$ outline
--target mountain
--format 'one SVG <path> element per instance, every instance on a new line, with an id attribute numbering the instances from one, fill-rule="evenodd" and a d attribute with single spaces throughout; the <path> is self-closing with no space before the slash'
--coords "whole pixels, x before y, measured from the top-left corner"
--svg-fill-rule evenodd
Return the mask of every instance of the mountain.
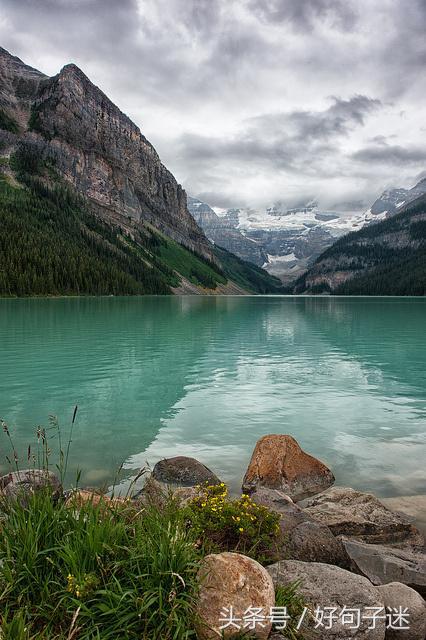
<path id="1" fill-rule="evenodd" d="M 382 195 L 373 204 L 370 210 L 373 215 L 377 215 L 384 214 L 388 217 L 398 212 L 402 206 L 411 202 L 426 193 L 426 178 L 422 178 L 412 189 L 397 188 L 384 191 Z"/>
<path id="2" fill-rule="evenodd" d="M 188 196 L 188 208 L 193 217 L 203 230 L 208 238 L 217 245 L 235 254 L 241 258 L 258 266 L 261 266 L 267 262 L 267 255 L 257 241 L 246 237 L 237 227 L 239 220 L 232 217 L 232 213 L 221 216 L 218 216 L 210 206 L 194 197 Z"/>
<path id="3" fill-rule="evenodd" d="M 344 215 L 339 212 L 321 210 L 315 201 L 297 208 L 287 209 L 281 203 L 262 210 L 239 208 L 214 211 L 209 205 L 195 198 L 189 197 L 189 209 L 208 237 L 217 244 L 230 250 L 237 255 L 262 267 L 285 283 L 292 282 L 312 265 L 317 257 L 340 237 L 382 218 L 386 215 L 373 214 L 370 210 L 361 214 Z"/>
<path id="4" fill-rule="evenodd" d="M 315 200 L 299 207 L 286 208 L 281 202 L 263 210 L 240 208 L 213 210 L 210 206 L 195 198 L 189 198 L 189 207 L 195 218 L 210 239 L 219 245 L 227 248 L 237 255 L 262 267 L 287 285 L 292 283 L 312 266 L 317 258 L 340 238 L 351 232 L 356 231 L 394 215 L 406 204 L 414 200 L 426 192 L 426 178 L 421 180 L 411 189 L 398 188 L 385 191 L 373 204 L 371 208 L 361 213 L 347 213 L 321 210 Z"/>
<path id="5" fill-rule="evenodd" d="M 243 289 L 233 282 L 228 266 L 222 267 L 217 251 L 188 211 L 186 193 L 163 164 L 154 148 L 132 121 L 73 64 L 66 65 L 56 76 L 49 77 L 23 63 L 20 59 L 0 48 L 0 222 L 2 226 L 1 294 L 56 293 L 120 293 L 221 292 L 244 293 Z M 266 274 L 263 286 L 275 290 L 277 282 Z M 58 279 L 53 265 L 61 265 L 62 276 Z M 256 286 L 249 283 L 248 291 L 257 291 Z M 258 281 L 257 270 L 253 275 L 253 283 Z M 47 253 L 45 261 L 42 256 L 43 246 Z"/>
<path id="6" fill-rule="evenodd" d="M 350 295 L 426 295 L 426 193 L 399 207 L 394 215 L 373 225 L 366 226 L 358 232 L 351 233 L 339 240 L 319 257 L 311 268 L 297 281 L 292 289 L 293 293 L 328 293 Z"/>

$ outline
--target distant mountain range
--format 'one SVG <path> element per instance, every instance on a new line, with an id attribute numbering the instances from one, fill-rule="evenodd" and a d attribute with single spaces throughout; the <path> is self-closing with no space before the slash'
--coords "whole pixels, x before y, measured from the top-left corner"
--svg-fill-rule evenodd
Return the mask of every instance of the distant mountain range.
<path id="1" fill-rule="evenodd" d="M 424 193 L 411 200 L 411 189 L 404 204 L 399 199 L 392 215 L 374 225 L 368 225 L 358 231 L 344 236 L 319 256 L 313 265 L 290 289 L 290 293 L 326 293 L 350 295 L 426 295 L 426 194 Z"/>
<path id="2" fill-rule="evenodd" d="M 154 148 L 132 121 L 75 65 L 69 63 L 55 76 L 49 78 L 0 47 L 0 295 L 58 294 L 205 293 L 238 293 L 275 291 L 280 283 L 265 272 L 214 246 L 188 211 L 186 193 L 163 164 Z"/>
<path id="3" fill-rule="evenodd" d="M 385 219 L 399 211 L 404 205 L 426 192 L 426 178 L 410 189 L 399 188 L 385 191 L 366 212 L 347 215 L 340 212 L 321 210 L 316 202 L 311 202 L 301 207 L 288 209 L 281 205 L 276 205 L 264 210 L 241 208 L 214 211 L 210 206 L 195 198 L 189 197 L 188 202 L 189 210 L 210 239 L 217 244 L 254 263 L 265 268 L 268 272 L 278 277 L 286 284 L 293 281 L 307 270 L 324 251 L 344 235 Z"/>

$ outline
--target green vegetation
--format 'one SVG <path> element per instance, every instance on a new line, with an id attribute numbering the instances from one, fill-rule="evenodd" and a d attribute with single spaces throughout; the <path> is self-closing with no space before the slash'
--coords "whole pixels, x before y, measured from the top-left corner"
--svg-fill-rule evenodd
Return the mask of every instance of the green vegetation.
<path id="1" fill-rule="evenodd" d="M 321 283 L 309 289 L 309 293 L 332 293 L 338 295 L 404 295 L 421 296 L 426 295 L 426 214 L 426 201 L 424 197 L 420 202 L 413 203 L 398 214 L 379 223 L 365 227 L 359 231 L 348 234 L 337 241 L 318 258 L 312 269 L 320 274 L 327 274 L 339 269 L 356 272 L 354 276 L 332 291 L 327 283 Z M 295 283 L 295 292 L 301 292 L 306 290 L 307 273 Z"/>
<path id="2" fill-rule="evenodd" d="M 237 551 L 261 561 L 266 560 L 265 552 L 271 549 L 279 532 L 279 514 L 270 511 L 266 508 L 255 503 L 245 494 L 239 499 L 229 500 L 227 487 L 222 483 L 218 485 L 207 485 L 200 488 L 200 495 L 189 502 L 187 509 L 187 517 L 197 536 L 205 541 L 205 546 L 212 553 L 225 550 Z"/>
<path id="3" fill-rule="evenodd" d="M 19 133 L 19 126 L 15 119 L 10 116 L 2 109 L 0 109 L 0 129 L 8 131 L 11 133 Z"/>
<path id="4" fill-rule="evenodd" d="M 194 284 L 208 288 L 215 289 L 218 283 L 226 284 L 227 280 L 220 268 L 207 260 L 183 247 L 183 246 L 162 235 L 162 240 L 157 255 L 173 269 Z"/>
<path id="5" fill-rule="evenodd" d="M 216 245 L 214 251 L 222 266 L 223 271 L 227 277 L 231 279 L 242 288 L 250 292 L 265 294 L 270 293 L 281 293 L 282 285 L 281 281 L 277 278 L 269 274 L 264 270 L 257 266 L 241 259 L 235 255 Z"/>
<path id="6" fill-rule="evenodd" d="M 11 159 L 11 165 L 21 184 L 18 188 L 8 184 L 6 180 L 0 180 L 0 222 L 3 231 L 0 240 L 0 295 L 20 296 L 33 295 L 102 295 L 167 294 L 180 283 L 180 273 L 196 285 L 214 288 L 219 281 L 225 283 L 226 279 L 217 267 L 171 240 L 148 228 L 134 240 L 117 227 L 112 227 L 93 215 L 87 208 L 85 201 L 59 179 L 55 169 L 55 159 L 44 154 L 42 148 L 35 149 L 29 145 L 22 145 Z"/>
<path id="7" fill-rule="evenodd" d="M 153 640 L 193 638 L 193 604 L 195 592 L 195 574 L 200 554 L 179 510 L 171 504 L 160 510 L 147 507 L 142 518 L 135 506 L 124 505 L 108 510 L 89 502 L 76 510 L 63 503 L 54 504 L 49 493 L 39 492 L 32 495 L 25 506 L 16 501 L 3 503 L 3 523 L 0 543 L 2 610 L 6 623 L 3 627 L 3 638 L 17 640 L 28 638 L 64 639 L 75 638 L 82 640 L 128 638 Z"/>
<path id="8" fill-rule="evenodd" d="M 66 495 L 47 486 L 0 498 L 0 516 L 2 531 L 0 538 L 0 639 L 5 640 L 153 640 L 195 640 L 196 604 L 198 585 L 196 576 L 203 557 L 210 552 L 232 551 L 246 553 L 262 562 L 261 551 L 270 547 L 278 533 L 279 515 L 255 504 L 246 495 L 237 500 L 228 500 L 226 486 L 222 485 L 199 487 L 200 494 L 185 506 L 171 493 L 158 500 L 111 499 L 91 493 Z M 37 427 L 38 452 L 28 451 L 28 460 L 34 469 L 46 472 L 51 465 L 52 453 L 48 434 L 57 439 L 59 449 L 57 469 L 62 482 L 65 477 L 77 406 L 74 411 L 68 439 L 64 441 L 58 421 L 51 416 L 49 429 Z M 290 584 L 277 590 L 277 606 L 287 606 L 294 621 L 302 604 L 296 585 Z M 17 470 L 19 458 L 8 425 L 0 419 L 0 427 L 8 440 L 12 455 L 8 459 Z M 289 638 L 304 638 L 301 632 Z"/>

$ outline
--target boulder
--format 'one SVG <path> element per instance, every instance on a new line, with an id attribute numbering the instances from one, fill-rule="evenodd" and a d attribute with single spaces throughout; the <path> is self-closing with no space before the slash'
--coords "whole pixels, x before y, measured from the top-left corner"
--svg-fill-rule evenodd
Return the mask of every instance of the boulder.
<path id="1" fill-rule="evenodd" d="M 96 508 L 108 508 L 113 510 L 115 508 L 124 506 L 130 502 L 128 499 L 120 497 L 113 497 L 111 498 L 94 490 L 82 490 L 71 491 L 66 500 L 66 505 L 74 508 L 79 509 L 90 503 Z"/>
<path id="2" fill-rule="evenodd" d="M 273 435 L 265 435 L 257 442 L 243 481 L 243 491 L 251 493 L 260 487 L 265 487 L 279 490 L 288 495 L 294 501 L 300 500 L 325 490 L 334 483 L 334 477 L 331 471 L 321 462 L 303 451 L 295 439 L 289 435 Z"/>
<path id="3" fill-rule="evenodd" d="M 313 522 L 303 522 L 290 530 L 284 544 L 284 548 L 287 554 L 285 557 L 292 559 L 308 562 L 318 562 L 335 565 L 345 568 L 349 568 L 349 562 L 342 543 L 339 539 L 334 536 L 328 527 L 312 521 Z"/>
<path id="4" fill-rule="evenodd" d="M 392 582 L 378 588 L 379 594 L 389 615 L 388 623 L 388 627 L 386 631 L 386 640 L 424 640 L 426 637 L 426 604 L 424 600 L 417 592 L 403 584 L 396 582 Z M 390 628 L 396 624 L 389 624 L 392 620 L 392 612 L 399 612 L 400 608 L 407 609 L 407 625 L 409 629 Z"/>
<path id="5" fill-rule="evenodd" d="M 374 585 L 381 585 L 393 582 L 398 582 L 409 586 L 426 597 L 426 556 L 421 550 L 403 549 L 381 545 L 374 545 L 343 538 L 343 543 L 351 564 L 351 570 L 366 576 Z"/>
<path id="6" fill-rule="evenodd" d="M 160 482 L 150 476 L 147 480 L 142 490 L 137 493 L 133 498 L 134 502 L 141 507 L 150 507 L 163 508 L 170 499 L 176 500 L 180 506 L 184 506 L 189 501 L 199 495 L 200 491 L 194 486 L 183 486 L 181 487 Z"/>
<path id="7" fill-rule="evenodd" d="M 311 563 L 289 560 L 270 565 L 267 569 L 273 580 L 275 587 L 296 581 L 300 582 L 298 591 L 305 601 L 307 607 L 311 609 L 312 614 L 309 625 L 321 640 L 385 640 L 385 625 L 383 600 L 377 589 L 366 578 L 354 574 L 341 568 L 323 563 Z M 370 617 L 373 613 L 371 608 L 376 608 L 382 611 L 382 617 L 376 620 L 375 628 L 369 629 L 373 625 Z M 350 609 L 360 612 L 359 626 L 357 621 L 350 620 L 350 614 L 341 616 Z"/>
<path id="8" fill-rule="evenodd" d="M 272 489 L 262 486 L 258 486 L 250 495 L 251 499 L 258 504 L 265 506 L 269 509 L 280 513 L 283 511 L 286 514 L 287 504 L 293 504 L 293 500 L 285 493 L 277 489 Z"/>
<path id="9" fill-rule="evenodd" d="M 323 525 L 307 514 L 285 494 L 278 490 L 259 487 L 251 495 L 252 500 L 280 514 L 280 534 L 276 543 L 267 554 L 271 562 L 283 559 L 291 559 L 315 562 L 323 562 L 344 567 L 348 567 L 348 560 L 341 541 L 336 538 L 327 526 Z"/>
<path id="10" fill-rule="evenodd" d="M 17 499 L 24 503 L 28 500 L 29 495 L 37 491 L 49 489 L 52 493 L 54 499 L 58 499 L 62 494 L 62 488 L 58 478 L 55 474 L 47 470 L 31 469 L 27 469 L 9 473 L 0 478 L 0 489 L 3 496 L 8 499 Z"/>
<path id="11" fill-rule="evenodd" d="M 199 461 L 193 458 L 182 456 L 178 456 L 173 458 L 163 459 L 156 463 L 152 472 L 152 477 L 156 480 L 163 483 L 180 486 L 194 486 L 208 483 L 212 485 L 221 483 L 219 479 L 212 471 Z"/>
<path id="12" fill-rule="evenodd" d="M 243 555 L 229 552 L 208 555 L 203 560 L 198 573 L 199 589 L 197 607 L 197 634 L 198 640 L 216 640 L 221 637 L 231 638 L 244 631 L 253 633 L 253 637 L 261 639 L 268 638 L 272 625 L 271 621 L 266 618 L 270 615 L 270 610 L 275 604 L 275 596 L 273 582 L 267 570 L 254 560 Z M 253 629 L 250 629 L 250 621 L 248 617 L 248 610 L 255 607 L 258 611 L 260 619 Z M 232 607 L 232 616 L 237 626 L 226 626 L 230 618 L 230 607 Z"/>
<path id="13" fill-rule="evenodd" d="M 422 545 L 424 541 L 420 533 L 407 518 L 386 508 L 374 495 L 357 491 L 351 488 L 334 487 L 302 503 L 305 513 L 313 517 L 330 528 L 334 535 L 343 535 L 374 544 L 392 544 L 404 542 L 415 545 Z"/>

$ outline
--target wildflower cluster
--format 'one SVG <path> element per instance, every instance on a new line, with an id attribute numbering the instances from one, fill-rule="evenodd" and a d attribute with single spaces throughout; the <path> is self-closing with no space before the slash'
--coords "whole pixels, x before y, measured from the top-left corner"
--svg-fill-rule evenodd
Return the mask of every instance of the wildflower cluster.
<path id="1" fill-rule="evenodd" d="M 68 574 L 67 579 L 67 586 L 66 590 L 73 595 L 80 599 L 83 599 L 89 595 L 98 587 L 99 581 L 97 577 L 92 573 L 88 574 L 84 574 L 81 581 L 77 581 L 76 577 L 72 574 Z"/>
<path id="2" fill-rule="evenodd" d="M 209 485 L 198 486 L 199 495 L 191 500 L 188 505 L 188 514 L 191 525 L 207 545 L 218 549 L 237 550 L 247 553 L 251 551 L 268 548 L 279 531 L 279 515 L 262 506 L 255 503 L 247 494 L 243 494 L 239 499 L 229 500 L 228 490 L 224 483 Z"/>

